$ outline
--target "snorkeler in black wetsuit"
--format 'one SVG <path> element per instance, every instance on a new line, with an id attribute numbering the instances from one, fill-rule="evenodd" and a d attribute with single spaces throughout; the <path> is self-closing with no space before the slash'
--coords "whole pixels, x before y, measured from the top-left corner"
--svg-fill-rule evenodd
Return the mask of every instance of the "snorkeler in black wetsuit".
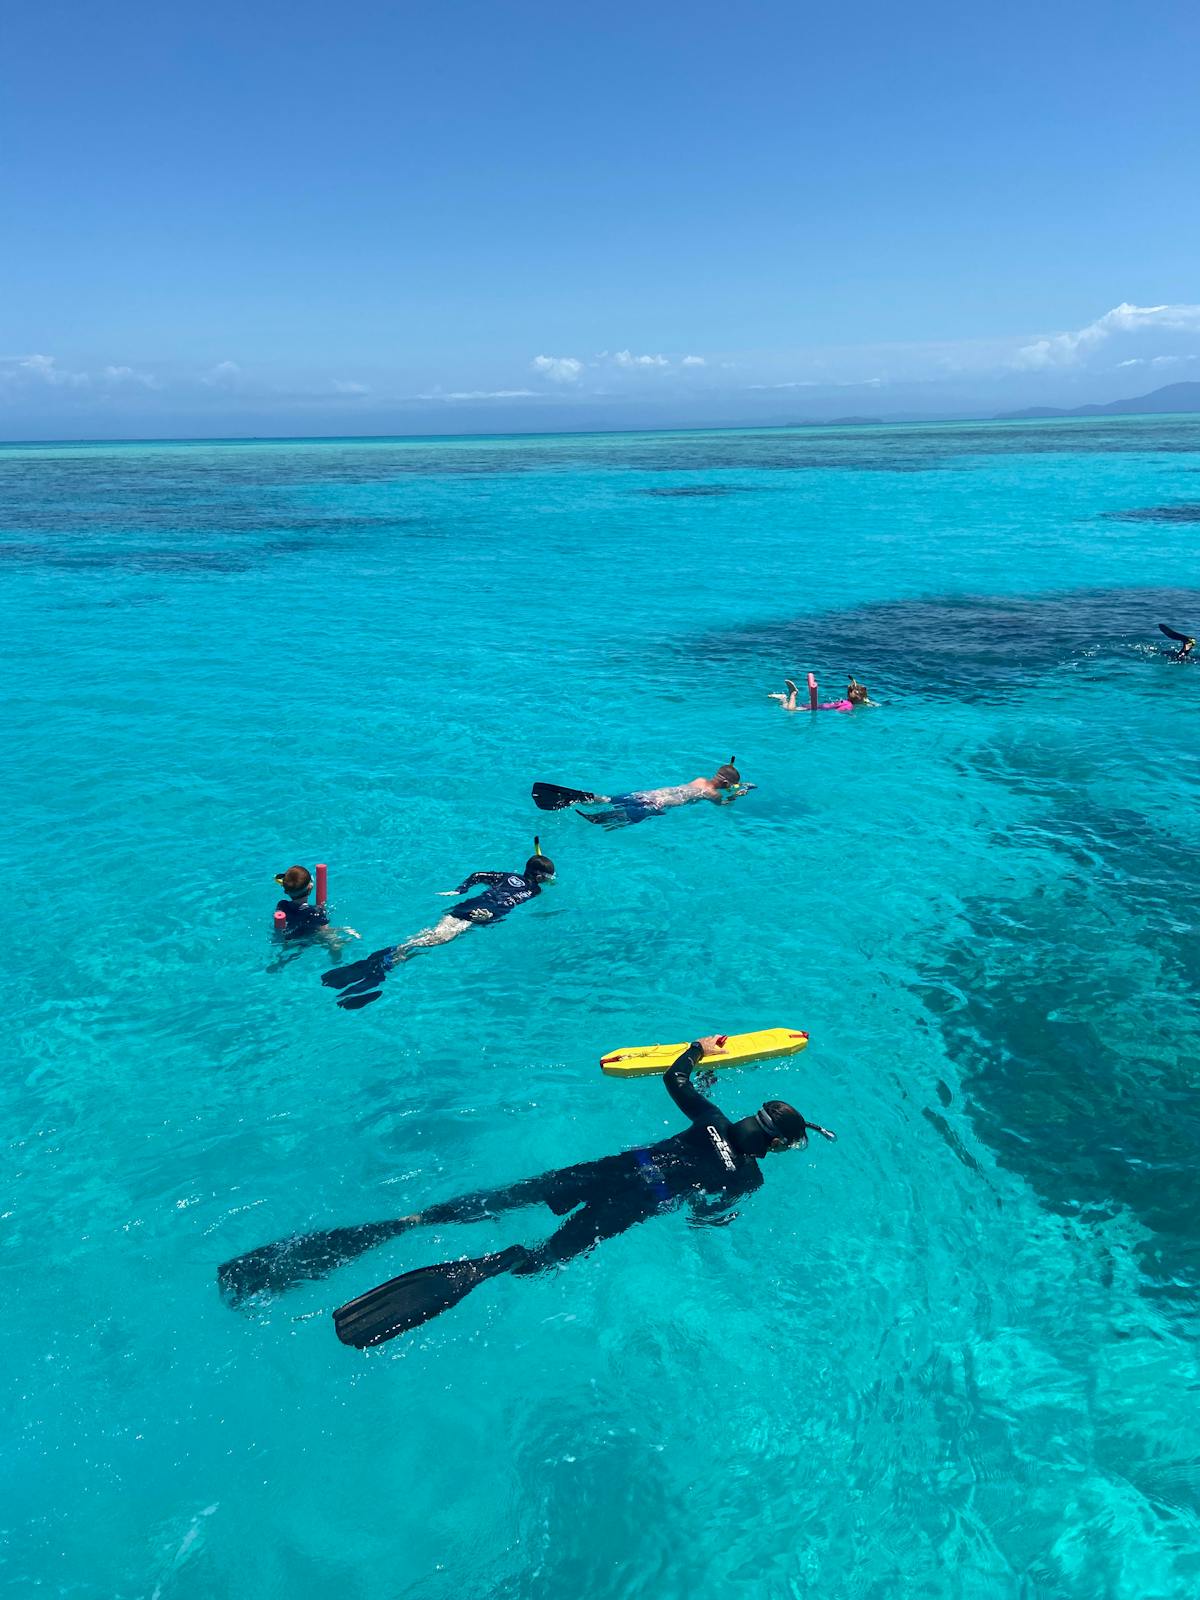
<path id="1" fill-rule="evenodd" d="M 285 893 L 275 907 L 275 938 L 284 950 L 269 967 L 269 971 L 281 970 L 307 948 L 316 945 L 324 945 L 334 963 L 340 960 L 341 952 L 348 939 L 359 937 L 352 928 L 337 929 L 329 925 L 328 911 L 323 904 L 308 904 L 308 898 L 313 888 L 312 875 L 305 866 L 295 865 L 275 876 L 275 881 Z"/>
<path id="2" fill-rule="evenodd" d="M 306 903 L 314 885 L 310 872 L 304 866 L 291 866 L 285 873 L 277 874 L 274 881 L 284 890 L 284 897 L 279 900 L 275 909 L 277 915 L 282 912 L 284 919 L 281 931 L 283 937 L 290 940 L 313 935 L 320 929 L 328 926 L 328 914 L 325 907 Z"/>
<path id="3" fill-rule="evenodd" d="M 422 950 L 447 943 L 472 927 L 501 921 L 515 908 L 540 894 L 543 885 L 555 879 L 554 863 L 542 854 L 535 840 L 535 855 L 529 858 L 521 874 L 486 871 L 474 872 L 455 889 L 441 893 L 457 896 L 480 884 L 488 885 L 484 892 L 458 904 L 435 924 L 398 945 L 383 948 L 346 967 L 322 975 L 323 984 L 343 990 L 337 1002 L 342 1009 L 360 1009 L 380 997 L 382 981 L 396 965 Z"/>
<path id="4" fill-rule="evenodd" d="M 542 1204 L 567 1221 L 535 1250 L 519 1245 L 478 1259 L 456 1261 L 407 1273 L 355 1300 L 336 1314 L 339 1338 L 360 1347 L 382 1342 L 448 1308 L 484 1279 L 505 1272 L 524 1276 L 557 1266 L 654 1215 L 688 1204 L 695 1222 L 729 1221 L 733 1202 L 762 1186 L 759 1160 L 769 1153 L 806 1146 L 809 1129 L 833 1139 L 831 1132 L 807 1121 L 786 1102 L 769 1101 L 757 1112 L 734 1123 L 695 1087 L 690 1076 L 704 1055 L 722 1054 L 715 1037 L 693 1042 L 664 1075 L 664 1085 L 691 1126 L 656 1143 L 536 1176 L 497 1190 L 479 1192 L 434 1205 L 412 1216 L 280 1241 L 224 1263 L 218 1274 L 224 1294 L 235 1302 L 326 1273 L 368 1249 L 414 1227 L 483 1220 L 513 1209 Z"/>

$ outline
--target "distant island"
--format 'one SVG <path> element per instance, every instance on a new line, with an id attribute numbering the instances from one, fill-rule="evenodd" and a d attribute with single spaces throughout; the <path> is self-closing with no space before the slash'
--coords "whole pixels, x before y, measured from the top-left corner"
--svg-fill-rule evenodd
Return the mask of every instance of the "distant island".
<path id="1" fill-rule="evenodd" d="M 884 419 L 880 417 L 850 415 L 852 416 L 841 416 L 825 419 L 804 419 L 785 425 L 791 427 L 875 426 L 883 424 Z"/>
<path id="2" fill-rule="evenodd" d="M 1170 384 L 1138 397 L 1101 404 L 1091 404 L 1069 409 L 1050 407 L 1032 407 L 996 415 L 992 420 L 1001 421 L 1017 421 L 1056 418 L 1079 418 L 1109 415 L 1182 413 L 1200 411 L 1200 381 Z"/>

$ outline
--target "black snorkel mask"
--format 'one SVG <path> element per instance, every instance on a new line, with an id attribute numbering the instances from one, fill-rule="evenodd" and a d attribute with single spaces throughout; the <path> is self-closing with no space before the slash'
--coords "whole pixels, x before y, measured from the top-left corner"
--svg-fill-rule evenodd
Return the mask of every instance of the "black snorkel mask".
<path id="1" fill-rule="evenodd" d="M 801 1117 L 801 1131 L 798 1138 L 789 1138 L 778 1126 L 765 1107 L 754 1113 L 755 1120 L 767 1138 L 769 1144 L 782 1143 L 785 1148 L 804 1150 L 808 1145 L 808 1131 L 816 1132 L 830 1142 L 836 1142 L 837 1137 L 835 1133 L 819 1125 L 812 1123 Z"/>

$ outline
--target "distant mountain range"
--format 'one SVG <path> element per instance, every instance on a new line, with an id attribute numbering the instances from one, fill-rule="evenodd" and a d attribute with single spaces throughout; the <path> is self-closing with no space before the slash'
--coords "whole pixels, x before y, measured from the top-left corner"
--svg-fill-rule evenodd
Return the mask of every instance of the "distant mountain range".
<path id="1" fill-rule="evenodd" d="M 1200 411 L 1200 382 L 1175 382 L 1144 395 L 1103 404 L 1091 404 L 1069 409 L 1050 407 L 1031 407 L 1020 410 L 998 414 L 992 420 L 1003 421 L 1016 421 L 1046 418 L 1077 418 L 1109 415 L 1182 413 Z"/>

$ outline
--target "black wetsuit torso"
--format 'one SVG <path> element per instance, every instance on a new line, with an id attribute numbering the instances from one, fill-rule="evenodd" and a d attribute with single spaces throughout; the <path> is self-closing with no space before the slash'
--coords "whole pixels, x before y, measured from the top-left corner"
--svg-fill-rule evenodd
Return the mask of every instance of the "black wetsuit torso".
<path id="1" fill-rule="evenodd" d="M 277 903 L 276 912 L 283 912 L 286 920 L 281 931 L 285 938 L 292 939 L 314 933 L 317 929 L 328 925 L 328 915 L 325 908 L 294 900 L 286 896 Z"/>
<path id="2" fill-rule="evenodd" d="M 567 1221 L 539 1249 L 523 1253 L 514 1272 L 535 1272 L 556 1265 L 650 1217 L 689 1201 L 694 1217 L 701 1222 L 725 1217 L 733 1201 L 758 1189 L 763 1181 L 757 1160 L 736 1147 L 733 1123 L 691 1083 L 691 1074 L 703 1054 L 694 1044 L 665 1072 L 663 1082 L 676 1105 L 689 1119 L 690 1127 L 655 1143 L 522 1180 L 502 1189 L 468 1195 L 423 1209 L 421 1219 L 424 1224 L 479 1221 L 519 1207 L 543 1204 Z"/>
<path id="3" fill-rule="evenodd" d="M 459 920 L 480 923 L 499 920 L 517 906 L 541 893 L 539 883 L 520 874 L 485 871 L 473 872 L 457 889 L 456 893 L 463 893 L 480 883 L 489 885 L 484 893 L 462 902 L 449 910 L 448 915 Z"/>
<path id="4" fill-rule="evenodd" d="M 557 1199 L 579 1194 L 570 1204 L 608 1201 L 624 1195 L 632 1199 L 649 1196 L 655 1203 L 651 1209 L 662 1209 L 689 1198 L 695 1204 L 702 1196 L 715 1197 L 723 1210 L 735 1198 L 760 1188 L 763 1180 L 757 1161 L 737 1148 L 731 1120 L 693 1085 L 690 1077 L 702 1054 L 691 1046 L 664 1074 L 663 1082 L 676 1106 L 689 1118 L 690 1127 L 653 1144 L 560 1171 Z"/>

